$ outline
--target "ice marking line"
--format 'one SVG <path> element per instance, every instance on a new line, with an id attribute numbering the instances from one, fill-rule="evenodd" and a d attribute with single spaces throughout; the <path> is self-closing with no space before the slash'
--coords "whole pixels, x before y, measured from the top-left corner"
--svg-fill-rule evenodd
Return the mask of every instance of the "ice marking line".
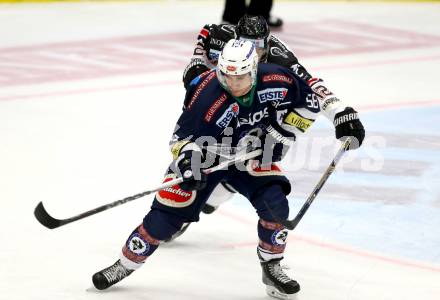
<path id="1" fill-rule="evenodd" d="M 108 92 L 116 90 L 133 89 L 142 88 L 146 88 L 152 86 L 156 86 L 176 84 L 181 84 L 181 80 L 175 79 L 177 80 L 171 80 L 155 82 L 140 84 L 133 84 L 98 88 L 94 88 L 82 89 L 67 91 L 57 91 L 53 92 L 32 94 L 24 95 L 13 95 L 0 97 L 0 101 L 6 101 L 23 99 L 40 98 L 64 96 L 75 94 L 86 94 L 102 92 Z M 396 64 L 408 62 L 427 61 L 431 60 L 440 59 L 440 56 L 425 56 L 427 57 L 422 57 L 402 59 L 386 61 L 376 61 L 364 62 L 356 64 L 342 64 L 329 66 L 329 65 L 321 67 L 317 66 L 313 69 L 318 70 L 330 69 L 345 68 L 356 68 L 360 66 L 373 66 L 383 64 Z M 91 77 L 86 79 L 96 79 L 101 78 L 98 76 L 96 77 Z M 65 81 L 66 83 L 69 81 Z"/>
<path id="2" fill-rule="evenodd" d="M 290 240 L 305 242 L 313 246 L 325 248 L 340 252 L 348 253 L 357 256 L 368 258 L 402 266 L 426 270 L 440 273 L 440 267 L 428 265 L 422 263 L 409 261 L 407 260 L 394 258 L 362 250 L 357 249 L 342 245 L 339 245 L 335 243 L 324 242 L 302 235 L 292 234 L 287 238 Z M 242 224 L 254 227 L 256 226 L 257 220 L 254 222 L 239 215 L 235 214 L 228 210 L 220 208 L 217 213 Z M 225 244 L 220 247 L 227 248 L 235 248 L 256 246 L 257 242 L 246 242 L 244 243 Z"/>
<path id="3" fill-rule="evenodd" d="M 51 97 L 66 96 L 81 94 L 87 94 L 103 92 L 107 92 L 119 90 L 146 88 L 151 86 L 174 85 L 180 83 L 180 81 L 174 80 L 164 81 L 148 83 L 136 84 L 121 86 L 108 87 L 94 88 L 90 88 L 81 90 L 61 91 L 57 91 L 46 93 L 33 94 L 25 95 L 15 95 L 0 97 L 0 101 L 6 101 L 26 99 Z"/>
<path id="4" fill-rule="evenodd" d="M 33 84 L 71 80 L 81 80 L 93 78 L 104 78 L 116 75 L 128 75 L 144 73 L 154 73 L 165 70 L 183 69 L 188 62 L 194 42 L 194 32 L 187 31 L 156 34 L 149 34 L 90 40 L 40 44 L 20 47 L 0 48 L 0 86 L 7 86 Z M 295 45 L 295 53 L 300 57 L 312 57 L 366 53 L 377 53 L 418 48 L 440 47 L 440 36 L 431 35 L 368 24 L 330 19 L 311 22 L 302 22 L 286 23 L 284 31 L 278 34 L 280 38 L 290 44 Z"/>
<path id="5" fill-rule="evenodd" d="M 384 110 L 402 108 L 408 107 L 429 106 L 433 106 L 440 105 L 440 99 L 436 99 L 434 100 L 430 100 L 410 101 L 406 102 L 390 103 L 385 103 L 369 105 L 361 105 L 356 107 L 361 111 L 365 112 L 369 111 Z M 385 102 L 387 101 L 382 101 Z"/>
<path id="6" fill-rule="evenodd" d="M 360 67 L 370 67 L 386 65 L 393 65 L 402 63 L 419 62 L 425 61 L 440 60 L 440 55 L 431 55 L 433 56 L 417 57 L 412 57 L 397 59 L 393 59 L 373 61 L 368 61 L 356 63 L 341 64 L 329 65 L 322 66 L 315 69 L 317 70 L 323 70 L 330 69 L 328 70 L 346 69 Z"/>

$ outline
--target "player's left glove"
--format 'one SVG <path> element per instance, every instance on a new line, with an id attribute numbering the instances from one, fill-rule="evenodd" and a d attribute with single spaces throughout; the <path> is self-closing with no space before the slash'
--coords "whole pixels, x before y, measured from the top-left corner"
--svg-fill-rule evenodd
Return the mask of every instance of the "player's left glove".
<path id="1" fill-rule="evenodd" d="M 348 137 L 354 138 L 350 145 L 350 150 L 355 149 L 360 147 L 363 141 L 365 136 L 365 132 L 364 127 L 358 117 L 357 111 L 350 107 L 346 107 L 344 110 L 336 114 L 334 120 L 335 132 L 336 138 L 344 141 Z"/>
<path id="2" fill-rule="evenodd" d="M 203 156 L 202 152 L 194 150 L 187 150 L 182 152 L 176 160 L 175 165 L 179 174 L 185 180 L 179 185 L 183 190 L 190 191 L 195 190 L 199 190 L 203 189 L 206 185 L 207 181 L 207 175 L 203 173 L 202 168 L 202 164 Z"/>

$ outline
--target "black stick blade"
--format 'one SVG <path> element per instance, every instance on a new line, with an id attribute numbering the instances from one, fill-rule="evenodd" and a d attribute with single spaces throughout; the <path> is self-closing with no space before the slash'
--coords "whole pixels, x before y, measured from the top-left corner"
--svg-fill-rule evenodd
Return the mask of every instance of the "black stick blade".
<path id="1" fill-rule="evenodd" d="M 269 212 L 275 220 L 278 223 L 282 224 L 285 228 L 289 230 L 293 230 L 297 225 L 299 223 L 298 216 L 295 219 L 291 220 L 286 220 L 281 218 L 274 212 L 273 211 L 267 203 L 265 200 L 264 203 Z M 301 216 L 300 219 L 302 216 L 301 214 Z"/>
<path id="2" fill-rule="evenodd" d="M 34 214 L 37 220 L 44 226 L 50 229 L 53 229 L 63 225 L 62 221 L 58 219 L 56 219 L 49 215 L 45 208 L 44 207 L 42 202 L 39 202 L 34 211 Z"/>

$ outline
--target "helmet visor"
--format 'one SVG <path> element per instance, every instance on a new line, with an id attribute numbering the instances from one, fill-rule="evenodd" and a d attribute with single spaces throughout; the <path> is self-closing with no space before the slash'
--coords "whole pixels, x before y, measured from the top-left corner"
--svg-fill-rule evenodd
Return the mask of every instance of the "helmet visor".
<path id="1" fill-rule="evenodd" d="M 253 43 L 256 49 L 256 51 L 260 60 L 263 56 L 264 58 L 267 53 L 267 51 L 268 45 L 267 38 L 261 39 L 252 39 L 241 37 L 240 36 L 239 40 L 248 41 Z"/>

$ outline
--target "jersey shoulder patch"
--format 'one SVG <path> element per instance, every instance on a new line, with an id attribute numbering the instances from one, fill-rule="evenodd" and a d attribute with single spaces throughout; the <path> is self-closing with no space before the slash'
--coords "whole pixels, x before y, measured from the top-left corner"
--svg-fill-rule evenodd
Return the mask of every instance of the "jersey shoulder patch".
<path id="1" fill-rule="evenodd" d="M 261 77 L 261 81 L 264 83 L 274 82 L 277 83 L 283 83 L 292 84 L 294 81 L 294 77 L 290 70 L 282 66 L 274 64 L 268 63 L 264 64 L 260 64 L 259 71 Z"/>

